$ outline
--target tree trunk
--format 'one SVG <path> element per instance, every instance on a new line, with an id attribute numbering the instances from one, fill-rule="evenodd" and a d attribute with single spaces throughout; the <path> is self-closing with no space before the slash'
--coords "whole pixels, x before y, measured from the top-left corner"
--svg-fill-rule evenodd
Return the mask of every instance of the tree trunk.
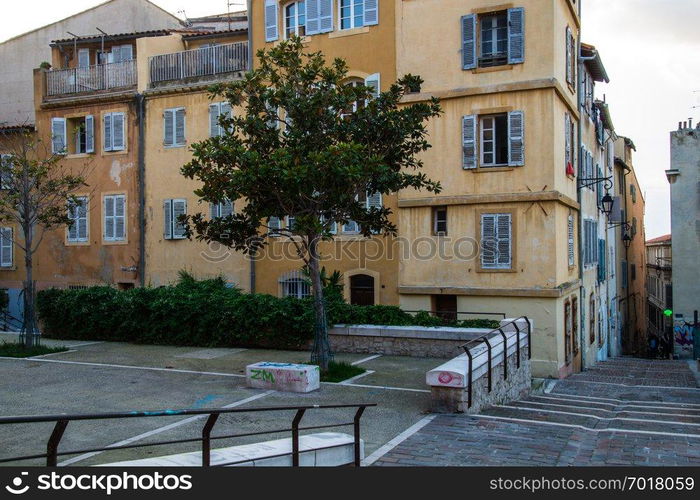
<path id="1" fill-rule="evenodd" d="M 310 239 L 309 248 L 309 268 L 312 285 L 313 303 L 315 319 L 314 330 L 314 341 L 311 356 L 311 362 L 319 365 L 322 372 L 328 371 L 329 362 L 333 359 L 328 336 L 328 329 L 325 304 L 324 300 L 318 251 L 318 239 L 314 237 Z"/>
<path id="2" fill-rule="evenodd" d="M 27 223 L 24 228 L 25 248 L 25 270 L 26 276 L 24 286 L 24 308 L 23 319 L 24 343 L 27 348 L 30 348 L 37 344 L 35 336 L 36 332 L 35 301 L 35 283 L 33 279 L 33 254 L 32 250 L 33 240 L 33 232 L 31 226 Z"/>

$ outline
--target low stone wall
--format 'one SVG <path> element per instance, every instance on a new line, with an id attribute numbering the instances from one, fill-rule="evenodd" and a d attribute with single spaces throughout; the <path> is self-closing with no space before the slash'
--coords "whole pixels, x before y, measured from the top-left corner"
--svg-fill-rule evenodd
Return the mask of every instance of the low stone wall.
<path id="1" fill-rule="evenodd" d="M 484 345 L 473 348 L 471 395 L 471 407 L 469 403 L 469 385 L 468 380 L 469 360 L 465 353 L 430 371 L 426 376 L 426 380 L 431 389 L 431 411 L 438 413 L 462 413 L 475 414 L 485 407 L 522 398 L 531 390 L 531 374 L 528 343 L 525 320 L 519 320 L 520 335 L 520 366 L 518 366 L 518 358 L 517 335 L 514 329 L 503 327 L 507 336 L 506 355 L 507 378 L 504 378 L 504 344 L 501 335 L 492 336 L 491 377 L 492 384 L 490 392 L 488 385 L 488 348 Z M 504 320 L 501 325 L 506 325 L 509 320 Z"/>
<path id="2" fill-rule="evenodd" d="M 355 325 L 336 325 L 329 332 L 332 349 L 336 352 L 418 357 L 451 358 L 460 352 L 459 347 L 466 342 L 479 337 L 490 331 L 489 329 L 467 328 L 454 328 L 440 327 L 436 328 L 407 326 Z"/>

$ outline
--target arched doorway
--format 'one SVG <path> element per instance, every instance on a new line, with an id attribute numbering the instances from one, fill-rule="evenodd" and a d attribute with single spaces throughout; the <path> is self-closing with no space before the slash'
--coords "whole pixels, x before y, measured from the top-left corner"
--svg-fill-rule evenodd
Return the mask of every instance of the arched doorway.
<path id="1" fill-rule="evenodd" d="M 350 302 L 354 305 L 375 305 L 375 295 L 374 278 L 371 276 L 363 274 L 357 274 L 350 277 Z"/>

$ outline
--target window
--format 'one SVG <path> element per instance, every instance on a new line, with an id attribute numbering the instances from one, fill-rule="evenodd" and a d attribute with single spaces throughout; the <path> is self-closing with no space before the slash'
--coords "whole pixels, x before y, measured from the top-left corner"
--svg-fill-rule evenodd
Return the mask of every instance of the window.
<path id="1" fill-rule="evenodd" d="M 575 225 L 574 216 L 570 214 L 568 217 L 567 226 L 567 243 L 568 265 L 569 267 L 573 267 L 575 264 L 575 250 L 574 239 Z"/>
<path id="2" fill-rule="evenodd" d="M 300 271 L 290 271 L 282 276 L 279 280 L 281 288 L 281 293 L 283 297 L 294 297 L 300 299 L 311 296 L 311 289 L 309 281 L 304 277 Z"/>
<path id="3" fill-rule="evenodd" d="M 447 235 L 447 207 L 435 207 L 433 210 L 433 235 Z"/>
<path id="4" fill-rule="evenodd" d="M 573 351 L 574 355 L 578 353 L 579 349 L 578 338 L 578 297 L 574 296 L 571 302 L 572 306 L 571 310 L 572 322 L 572 337 Z"/>
<path id="5" fill-rule="evenodd" d="M 574 88 L 576 79 L 576 67 L 577 59 L 576 40 L 570 27 L 566 27 L 566 78 L 567 82 L 571 88 Z"/>
<path id="6" fill-rule="evenodd" d="M 68 228 L 68 233 L 67 238 L 69 242 L 87 242 L 89 237 L 88 220 L 88 198 L 84 196 L 76 197 L 75 201 L 68 204 L 68 217 L 70 218 L 71 222 Z"/>
<path id="7" fill-rule="evenodd" d="M 593 220 L 584 220 L 584 266 L 588 267 L 595 265 L 598 261 L 598 222 Z"/>
<path id="8" fill-rule="evenodd" d="M 5 268 L 9 268 L 13 267 L 13 229 L 9 227 L 2 227 L 0 230 L 0 267 Z"/>
<path id="9" fill-rule="evenodd" d="M 524 115 L 522 111 L 514 111 L 507 113 L 480 116 L 474 115 L 464 116 L 462 120 L 463 169 L 471 169 L 480 167 L 520 166 L 524 165 Z"/>
<path id="10" fill-rule="evenodd" d="M 183 107 L 178 108 L 166 109 L 164 113 L 164 147 L 180 147 L 185 145 L 185 108 Z"/>
<path id="11" fill-rule="evenodd" d="M 575 139 L 575 126 L 574 121 L 569 113 L 565 113 L 565 171 L 568 176 L 575 176 L 574 163 Z"/>
<path id="12" fill-rule="evenodd" d="M 572 319 L 571 304 L 569 300 L 567 299 L 564 304 L 565 342 L 565 361 L 568 365 L 572 360 L 572 353 L 573 347 L 572 343 L 573 337 L 572 330 L 573 326 Z"/>
<path id="13" fill-rule="evenodd" d="M 379 209 L 383 206 L 381 193 L 368 194 L 363 192 L 357 195 L 357 201 L 362 205 L 364 205 L 367 210 L 374 208 Z M 360 232 L 360 225 L 356 222 L 351 220 L 347 223 L 342 225 L 342 231 L 345 233 L 356 233 Z"/>
<path id="14" fill-rule="evenodd" d="M 125 229 L 126 221 L 125 213 L 126 209 L 125 202 L 125 195 L 106 195 L 104 198 L 104 241 L 124 241 L 126 237 Z"/>
<path id="15" fill-rule="evenodd" d="M 289 232 L 294 231 L 295 227 L 295 217 L 293 216 L 286 216 L 285 218 L 286 228 Z"/>
<path id="16" fill-rule="evenodd" d="M 168 199 L 164 201 L 164 239 L 173 240 L 182 239 L 186 238 L 185 231 L 185 226 L 178 220 L 181 215 L 185 215 L 187 212 L 187 201 L 184 199 Z"/>
<path id="17" fill-rule="evenodd" d="M 279 217 L 273 216 L 268 219 L 268 228 L 270 236 L 275 236 L 279 235 L 279 231 L 282 229 L 281 220 Z"/>
<path id="18" fill-rule="evenodd" d="M 357 274 L 350 277 L 350 303 L 354 305 L 375 305 L 375 295 L 374 291 L 375 279 L 371 276 L 363 274 Z"/>
<path id="19" fill-rule="evenodd" d="M 633 203 L 636 203 L 636 187 L 634 184 L 630 184 L 630 192 L 631 198 Z"/>
<path id="20" fill-rule="evenodd" d="M 340 20 L 340 30 L 349 29 L 378 24 L 378 0 L 339 0 Z"/>
<path id="21" fill-rule="evenodd" d="M 592 153 L 585 148 L 585 146 L 581 146 L 579 160 L 579 176 L 585 179 L 589 179 L 595 177 L 594 172 L 594 161 Z M 590 190 L 593 190 L 596 185 L 590 185 L 586 187 Z"/>
<path id="22" fill-rule="evenodd" d="M 90 67 L 90 49 L 86 48 L 82 48 L 78 50 L 78 67 L 81 68 Z"/>
<path id="23" fill-rule="evenodd" d="M 212 219 L 219 218 L 225 218 L 233 214 L 233 203 L 229 200 L 224 200 L 224 201 L 210 204 L 210 215 Z"/>
<path id="24" fill-rule="evenodd" d="M 108 152 L 115 151 L 121 151 L 125 150 L 125 114 L 122 112 L 111 112 L 103 114 L 103 135 L 104 151 Z"/>
<path id="25" fill-rule="evenodd" d="M 481 215 L 481 265 L 482 269 L 511 269 L 512 265 L 512 214 L 508 213 L 489 213 Z"/>
<path id="26" fill-rule="evenodd" d="M 112 46 L 110 52 L 98 52 L 98 59 L 101 64 L 112 63 L 117 63 L 127 61 L 133 59 L 133 46 L 128 44 L 126 45 Z"/>
<path id="27" fill-rule="evenodd" d="M 630 277 L 632 281 L 635 281 L 636 279 L 636 264 L 631 264 L 630 267 Z"/>
<path id="28" fill-rule="evenodd" d="M 595 328 L 597 312 L 596 311 L 596 301 L 593 292 L 590 296 L 589 315 L 589 338 L 590 344 L 595 343 L 596 335 L 596 328 Z"/>
<path id="29" fill-rule="evenodd" d="M 333 30 L 334 25 L 333 20 L 333 4 L 334 0 L 306 0 L 306 28 L 305 26 L 306 35 L 310 35 L 329 32 Z"/>
<path id="30" fill-rule="evenodd" d="M 300 1 L 288 4 L 285 8 L 285 38 L 289 38 L 293 35 L 301 36 L 305 36 L 306 20 L 306 8 L 305 1 Z"/>
<path id="31" fill-rule="evenodd" d="M 66 141 L 66 122 L 65 118 L 52 118 L 52 154 L 65 154 L 67 142 Z"/>
<path id="32" fill-rule="evenodd" d="M 478 67 L 490 67 L 509 64 L 524 63 L 524 8 L 513 8 L 507 10 L 479 15 L 473 14 L 462 16 L 462 69 L 474 69 Z"/>
<path id="33" fill-rule="evenodd" d="M 209 129 L 210 137 L 223 136 L 226 131 L 226 129 L 220 125 L 220 119 L 222 115 L 227 118 L 231 116 L 231 105 L 227 102 L 222 102 L 218 103 L 214 103 L 209 105 Z"/>
<path id="34" fill-rule="evenodd" d="M 90 115 L 78 118 L 68 118 L 66 127 L 68 136 L 73 139 L 67 143 L 67 153 L 74 154 L 94 153 L 94 117 Z"/>

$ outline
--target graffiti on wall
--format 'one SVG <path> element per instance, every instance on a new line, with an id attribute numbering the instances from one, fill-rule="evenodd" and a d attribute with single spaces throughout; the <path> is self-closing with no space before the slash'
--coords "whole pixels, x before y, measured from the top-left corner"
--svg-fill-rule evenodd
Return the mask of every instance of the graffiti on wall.
<path id="1" fill-rule="evenodd" d="M 692 354 L 693 350 L 693 335 L 694 325 L 683 320 L 679 319 L 674 321 L 674 343 L 676 347 L 676 352 L 679 354 Z"/>

